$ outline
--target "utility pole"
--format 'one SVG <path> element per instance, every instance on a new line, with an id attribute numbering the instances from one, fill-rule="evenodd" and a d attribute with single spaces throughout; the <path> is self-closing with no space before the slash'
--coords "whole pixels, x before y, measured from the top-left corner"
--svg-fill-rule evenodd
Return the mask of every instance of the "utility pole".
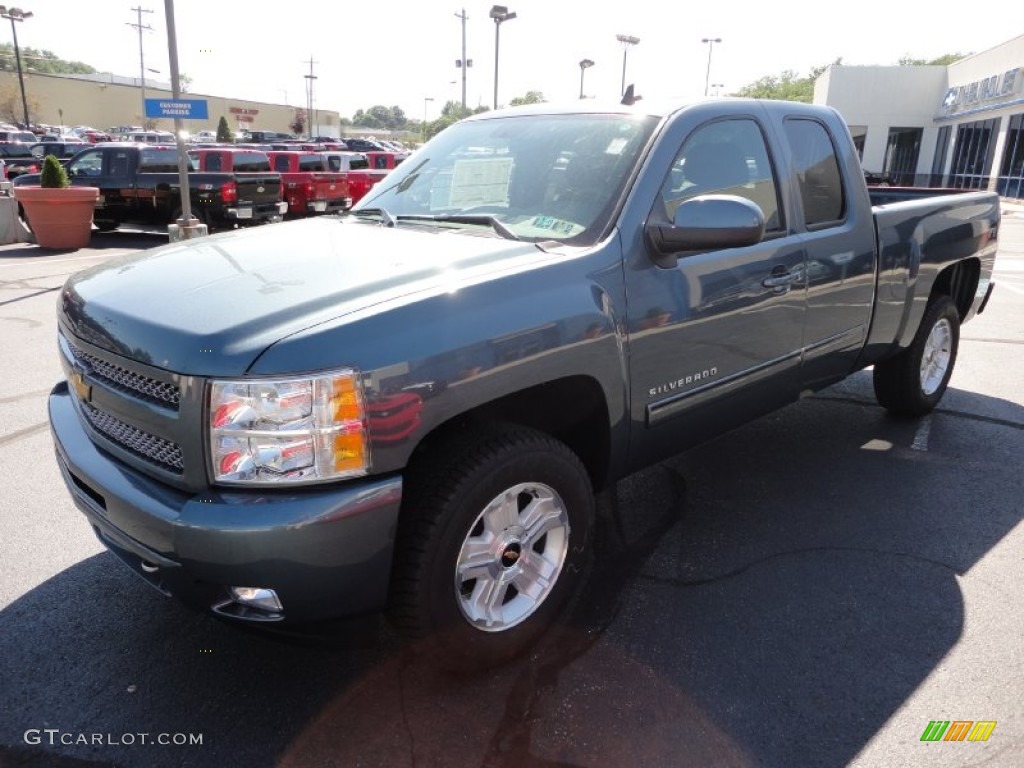
<path id="1" fill-rule="evenodd" d="M 308 82 L 307 103 L 308 108 L 307 113 L 307 131 L 308 137 L 311 141 L 314 135 L 313 131 L 314 113 L 314 81 L 318 78 L 313 73 L 314 64 L 319 63 L 314 61 L 311 54 L 309 61 L 310 70 L 309 74 L 304 76 Z"/>
<path id="2" fill-rule="evenodd" d="M 472 65 L 472 61 L 466 59 L 466 22 L 469 18 L 464 9 L 461 12 L 454 15 L 461 20 L 461 58 L 457 62 L 457 67 L 461 68 L 462 72 L 461 113 L 460 117 L 465 117 L 467 113 L 466 100 L 467 76 L 467 68 Z"/>
<path id="3" fill-rule="evenodd" d="M 130 9 L 137 14 L 137 23 L 125 23 L 138 31 L 139 41 L 140 71 L 141 97 L 141 115 L 144 124 L 145 122 L 145 103 L 146 97 L 144 57 L 143 52 L 143 30 L 153 31 L 152 26 L 142 24 L 142 13 L 154 13 L 149 9 L 145 9 L 140 6 Z"/>

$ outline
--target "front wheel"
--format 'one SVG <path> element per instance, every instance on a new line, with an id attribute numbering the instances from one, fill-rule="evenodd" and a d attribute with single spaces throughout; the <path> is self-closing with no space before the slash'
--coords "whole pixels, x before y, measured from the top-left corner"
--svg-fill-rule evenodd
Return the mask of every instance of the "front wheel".
<path id="1" fill-rule="evenodd" d="M 450 670 L 468 672 L 500 664 L 520 654 L 548 628 L 581 583 L 588 556 L 595 501 L 588 476 L 578 457 L 560 442 L 540 432 L 512 427 L 433 450 L 419 466 L 411 468 L 406 486 L 392 590 L 392 618 L 404 633 L 423 642 L 422 648 L 440 666 Z"/>
<path id="2" fill-rule="evenodd" d="M 943 396 L 953 371 L 958 350 L 960 319 L 956 304 L 947 296 L 941 295 L 933 298 L 929 303 L 919 328 L 911 345 L 898 355 L 874 366 L 873 381 L 876 398 L 881 405 L 894 414 L 904 416 L 920 416 L 932 410 Z"/>

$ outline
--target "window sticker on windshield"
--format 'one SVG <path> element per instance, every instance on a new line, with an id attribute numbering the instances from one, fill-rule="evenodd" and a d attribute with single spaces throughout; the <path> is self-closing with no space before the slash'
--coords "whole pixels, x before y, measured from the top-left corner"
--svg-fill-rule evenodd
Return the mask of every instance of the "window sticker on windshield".
<path id="1" fill-rule="evenodd" d="M 573 235 L 579 232 L 583 231 L 583 227 L 575 223 L 544 215 L 538 215 L 529 222 L 529 226 L 534 230 L 540 230 L 552 233 L 558 235 Z M 526 236 L 539 236 L 538 232 L 531 232 Z"/>
<path id="2" fill-rule="evenodd" d="M 628 143 L 628 138 L 619 137 L 611 140 L 605 150 L 605 154 L 614 155 L 621 155 Z"/>
<path id="3" fill-rule="evenodd" d="M 464 159 L 455 161 L 449 201 L 450 207 L 465 207 L 483 205 L 506 205 L 508 200 L 508 192 L 513 160 L 509 158 L 491 159 Z"/>

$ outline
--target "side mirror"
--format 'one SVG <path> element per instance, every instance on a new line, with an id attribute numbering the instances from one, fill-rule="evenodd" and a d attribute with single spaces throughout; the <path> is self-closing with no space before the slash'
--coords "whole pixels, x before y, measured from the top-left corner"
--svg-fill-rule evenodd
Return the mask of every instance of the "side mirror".
<path id="1" fill-rule="evenodd" d="M 678 253 L 685 251 L 698 251 L 748 246 L 760 242 L 764 235 L 765 219 L 758 205 L 747 199 L 732 195 L 703 195 L 685 201 L 677 207 L 672 224 L 649 221 L 644 229 L 647 239 L 655 254 L 655 261 L 660 266 L 675 266 Z"/>

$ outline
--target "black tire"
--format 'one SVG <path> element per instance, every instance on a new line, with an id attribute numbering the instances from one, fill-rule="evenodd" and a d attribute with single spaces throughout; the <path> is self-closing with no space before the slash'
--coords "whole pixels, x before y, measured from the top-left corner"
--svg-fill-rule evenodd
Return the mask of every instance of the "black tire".
<path id="1" fill-rule="evenodd" d="M 392 581 L 390 617 L 402 633 L 417 641 L 417 648 L 439 667 L 455 672 L 473 672 L 507 662 L 528 648 L 549 627 L 580 586 L 589 557 L 595 502 L 588 474 L 579 459 L 567 446 L 543 433 L 517 426 L 499 430 L 489 428 L 436 447 L 410 468 L 403 493 L 403 506 Z"/>
<path id="2" fill-rule="evenodd" d="M 94 224 L 99 232 L 112 232 L 119 228 L 119 222 L 112 220 L 94 220 Z"/>
<path id="3" fill-rule="evenodd" d="M 912 344 L 899 355 L 874 365 L 873 382 L 876 398 L 881 405 L 895 415 L 913 417 L 928 413 L 937 405 L 943 396 L 954 368 L 958 351 L 960 320 L 959 313 L 952 299 L 944 295 L 937 295 L 930 300 Z"/>

